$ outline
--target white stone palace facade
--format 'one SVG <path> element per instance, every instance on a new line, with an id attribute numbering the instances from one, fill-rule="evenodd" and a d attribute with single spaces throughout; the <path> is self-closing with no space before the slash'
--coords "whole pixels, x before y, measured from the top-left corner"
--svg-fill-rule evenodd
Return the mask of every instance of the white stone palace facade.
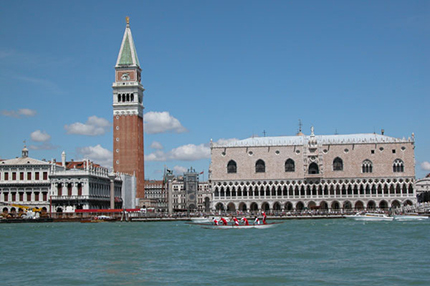
<path id="1" fill-rule="evenodd" d="M 333 211 L 395 208 L 416 204 L 416 196 L 414 188 L 415 176 L 414 137 L 399 139 L 380 134 L 320 135 L 315 135 L 312 127 L 310 135 L 298 134 L 294 136 L 264 137 L 256 137 L 225 144 L 216 144 L 211 142 L 211 156 L 210 179 L 213 196 L 211 207 L 214 210 L 237 211 L 251 211 L 288 212 L 308 210 Z"/>
<path id="2" fill-rule="evenodd" d="M 109 209 L 111 197 L 111 183 L 114 182 L 114 204 L 116 208 L 135 208 L 136 178 L 125 174 L 115 173 L 109 173 L 107 169 L 88 160 L 66 162 L 66 155 L 63 151 L 61 163 L 55 160 L 47 161 L 35 159 L 28 156 L 28 150 L 25 146 L 22 150 L 22 156 L 12 159 L 0 160 L 0 210 L 2 215 L 20 216 L 29 209 L 40 209 L 41 213 L 54 213 L 73 212 L 77 209 Z"/>

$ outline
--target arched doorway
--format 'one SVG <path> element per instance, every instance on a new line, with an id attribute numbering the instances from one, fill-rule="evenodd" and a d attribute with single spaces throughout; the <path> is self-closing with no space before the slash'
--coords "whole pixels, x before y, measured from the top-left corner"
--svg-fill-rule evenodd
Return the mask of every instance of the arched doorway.
<path id="1" fill-rule="evenodd" d="M 376 203 L 373 201 L 369 201 L 367 205 L 367 209 L 370 210 L 374 210 L 376 207 Z"/>
<path id="2" fill-rule="evenodd" d="M 388 210 L 388 205 L 387 201 L 383 200 L 379 203 L 379 208 L 382 209 L 386 210 L 387 208 Z"/>
<path id="3" fill-rule="evenodd" d="M 233 203 L 229 203 L 227 206 L 227 211 L 230 212 L 235 212 L 236 210 L 235 204 Z"/>
<path id="4" fill-rule="evenodd" d="M 313 201 L 310 201 L 308 204 L 308 209 L 312 209 L 311 210 L 318 208 L 316 206 L 316 203 Z"/>
<path id="5" fill-rule="evenodd" d="M 264 202 L 261 207 L 262 210 L 266 212 L 268 212 L 270 210 L 270 206 L 269 203 L 265 202 Z"/>
<path id="6" fill-rule="evenodd" d="M 251 202 L 250 210 L 253 211 L 258 211 L 258 204 L 254 202 L 252 204 Z"/>
<path id="7" fill-rule="evenodd" d="M 290 202 L 286 202 L 285 205 L 285 210 L 288 211 L 292 211 L 293 209 L 293 204 Z"/>
<path id="8" fill-rule="evenodd" d="M 401 206 L 399 201 L 398 200 L 394 200 L 391 204 L 391 207 L 394 208 L 400 208 L 400 206 Z"/>
<path id="9" fill-rule="evenodd" d="M 331 209 L 335 210 L 339 210 L 340 208 L 340 203 L 337 201 L 333 201 L 331 205 Z"/>
<path id="10" fill-rule="evenodd" d="M 346 210 L 350 210 L 352 209 L 352 205 L 350 201 L 345 201 L 343 204 L 343 208 Z"/>
<path id="11" fill-rule="evenodd" d="M 216 210 L 219 211 L 224 211 L 224 209 L 225 209 L 223 204 L 221 203 L 217 203 L 215 207 Z"/>
<path id="12" fill-rule="evenodd" d="M 321 201 L 320 204 L 320 209 L 323 210 L 328 210 L 328 206 L 327 202 L 323 201 Z"/>
<path id="13" fill-rule="evenodd" d="M 241 202 L 239 205 L 239 210 L 245 212 L 247 209 L 246 203 Z"/>
<path id="14" fill-rule="evenodd" d="M 302 211 L 304 209 L 304 205 L 303 202 L 299 201 L 296 205 L 296 210 L 298 211 Z"/>
<path id="15" fill-rule="evenodd" d="M 275 211 L 279 211 L 277 212 L 281 211 L 281 206 L 279 202 L 275 202 L 273 205 L 273 210 Z"/>
<path id="16" fill-rule="evenodd" d="M 363 202 L 359 201 L 358 200 L 355 204 L 355 209 L 358 210 L 363 210 L 364 208 Z"/>
<path id="17" fill-rule="evenodd" d="M 410 206 L 414 204 L 410 201 L 410 200 L 406 200 L 404 203 L 404 206 Z"/>

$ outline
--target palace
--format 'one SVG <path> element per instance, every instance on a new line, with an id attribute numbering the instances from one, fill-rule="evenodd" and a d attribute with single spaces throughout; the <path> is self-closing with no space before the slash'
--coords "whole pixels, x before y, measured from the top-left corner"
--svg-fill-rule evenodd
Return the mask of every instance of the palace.
<path id="1" fill-rule="evenodd" d="M 402 206 L 416 204 L 416 195 L 414 189 L 415 174 L 414 151 L 414 137 L 399 139 L 380 134 L 320 135 L 315 135 L 312 127 L 310 136 L 300 132 L 295 136 L 263 137 L 255 137 L 226 144 L 216 144 L 211 142 L 211 153 L 210 180 L 213 193 L 212 209 L 231 211 L 257 211 L 284 212 L 310 210 L 330 211 L 398 208 Z"/>

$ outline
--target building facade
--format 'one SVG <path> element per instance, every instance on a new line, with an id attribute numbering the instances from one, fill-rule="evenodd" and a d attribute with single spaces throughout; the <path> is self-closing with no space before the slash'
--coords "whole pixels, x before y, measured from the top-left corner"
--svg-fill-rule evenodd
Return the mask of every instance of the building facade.
<path id="1" fill-rule="evenodd" d="M 128 174 L 136 177 L 136 183 L 137 189 L 136 198 L 145 198 L 144 183 L 144 135 L 143 112 L 143 95 L 144 89 L 141 83 L 141 69 L 131 32 L 128 17 L 127 18 L 127 23 L 116 64 L 115 67 L 115 81 L 112 86 L 113 91 L 113 167 L 115 172 Z"/>
<path id="2" fill-rule="evenodd" d="M 237 211 L 254 211 L 287 212 L 308 210 L 335 211 L 345 210 L 386 209 L 416 204 L 416 195 L 413 187 L 415 179 L 414 137 L 399 139 L 380 134 L 322 135 L 315 135 L 313 127 L 309 136 L 300 133 L 295 136 L 263 137 L 250 138 L 226 144 L 211 143 L 210 183 L 214 194 L 212 208 L 216 210 Z"/>
<path id="3" fill-rule="evenodd" d="M 62 164 L 65 168 L 52 168 L 50 175 L 50 190 L 52 211 L 57 213 L 68 212 L 74 212 L 78 209 L 111 209 L 111 183 L 114 182 L 114 209 L 119 209 L 123 208 L 122 180 L 120 174 L 109 174 L 109 170 L 88 160 L 82 161 L 76 161 L 66 162 L 64 151 Z"/>
<path id="4" fill-rule="evenodd" d="M 429 173 L 426 177 L 416 181 L 415 189 L 416 189 L 417 198 L 419 203 L 430 203 L 430 175 Z"/>
<path id="5" fill-rule="evenodd" d="M 28 157 L 28 150 L 25 146 L 22 152 L 22 156 L 18 158 L 0 161 L 0 204 L 2 216 L 20 216 L 26 211 L 34 209 L 43 213 L 52 213 L 73 212 L 78 209 L 110 209 L 113 200 L 114 208 L 134 208 L 136 190 L 135 177 L 126 174 L 114 173 L 109 173 L 107 169 L 88 160 L 80 161 L 66 161 L 66 155 L 63 151 L 61 163 L 55 160 L 43 161 Z M 111 187 L 113 182 L 114 197 L 112 198 Z"/>
<path id="6" fill-rule="evenodd" d="M 22 156 L 17 158 L 0 161 L 0 203 L 1 211 L 4 216 L 8 215 L 15 216 L 21 215 L 28 210 L 35 209 L 39 209 L 46 214 L 49 210 L 50 185 L 51 187 L 50 176 L 52 170 L 63 169 L 61 166 L 53 165 L 49 162 L 43 161 L 28 157 L 28 150 L 25 146 L 22 150 Z"/>

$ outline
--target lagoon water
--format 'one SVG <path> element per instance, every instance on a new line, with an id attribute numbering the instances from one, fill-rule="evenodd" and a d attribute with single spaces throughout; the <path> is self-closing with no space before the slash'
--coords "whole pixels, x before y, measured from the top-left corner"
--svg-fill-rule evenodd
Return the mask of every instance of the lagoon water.
<path id="1" fill-rule="evenodd" d="M 224 230 L 204 229 L 181 221 L 173 222 L 123 222 L 90 224 L 64 223 L 0 224 L 0 280 L 2 285 L 293 285 L 430 285 L 430 221 L 406 222 L 360 222 L 343 219 L 319 220 L 288 220 L 272 229 Z"/>

